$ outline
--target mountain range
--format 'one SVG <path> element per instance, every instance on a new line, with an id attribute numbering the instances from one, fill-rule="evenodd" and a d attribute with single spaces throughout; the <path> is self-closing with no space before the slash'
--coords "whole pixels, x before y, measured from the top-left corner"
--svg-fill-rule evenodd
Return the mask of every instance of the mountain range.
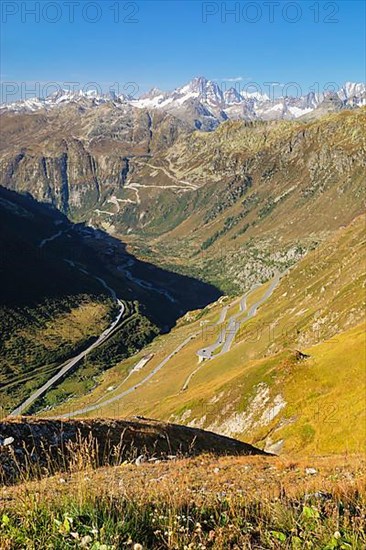
<path id="1" fill-rule="evenodd" d="M 320 93 L 310 92 L 304 95 L 272 98 L 260 91 L 245 91 L 241 91 L 234 87 L 224 90 L 214 81 L 201 76 L 193 79 L 185 85 L 170 92 L 165 92 L 155 88 L 137 98 L 113 92 L 106 94 L 99 93 L 95 90 L 83 91 L 60 90 L 44 98 L 30 98 L 12 103 L 8 103 L 0 105 L 0 111 L 23 112 L 35 112 L 41 110 L 49 110 L 70 104 L 76 105 L 81 109 L 97 107 L 107 103 L 123 109 L 129 106 L 139 109 L 157 109 L 167 112 L 201 130 L 213 130 L 219 124 L 227 119 L 258 120 L 290 120 L 309 115 L 317 116 L 333 110 L 358 107 L 366 104 L 366 84 L 347 82 L 336 91 Z M 254 84 L 251 89 L 258 87 Z"/>

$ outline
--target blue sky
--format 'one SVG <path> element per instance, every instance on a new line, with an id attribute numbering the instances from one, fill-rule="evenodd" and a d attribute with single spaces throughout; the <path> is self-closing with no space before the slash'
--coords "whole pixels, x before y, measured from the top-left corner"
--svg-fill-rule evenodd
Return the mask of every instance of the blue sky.
<path id="1" fill-rule="evenodd" d="M 21 2 L 2 0 L 1 75 L 3 82 L 23 83 L 23 88 L 30 96 L 33 83 L 38 82 L 38 89 L 43 90 L 47 82 L 79 82 L 82 87 L 89 82 L 96 82 L 105 90 L 118 81 L 118 89 L 125 92 L 128 82 L 136 83 L 135 91 L 130 85 L 127 91 L 138 94 L 154 86 L 164 89 L 171 89 L 188 81 L 194 76 L 202 75 L 220 82 L 236 80 L 236 86 L 242 86 L 254 81 L 265 91 L 268 82 L 288 83 L 296 81 L 305 94 L 316 81 L 321 89 L 328 81 L 340 85 L 345 81 L 365 81 L 365 2 L 356 0 L 330 2 L 299 0 L 295 2 L 284 1 L 246 0 L 237 2 L 165 1 L 129 1 L 107 0 L 92 2 L 80 0 L 73 3 L 66 0 Z M 235 15 L 228 12 L 235 9 Z"/>

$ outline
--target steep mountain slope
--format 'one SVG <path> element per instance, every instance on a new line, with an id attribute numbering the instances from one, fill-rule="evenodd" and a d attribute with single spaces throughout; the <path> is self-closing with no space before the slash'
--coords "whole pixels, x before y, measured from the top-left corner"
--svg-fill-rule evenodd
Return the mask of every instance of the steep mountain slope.
<path id="1" fill-rule="evenodd" d="M 78 220 L 87 218 L 94 209 L 110 200 L 113 192 L 122 189 L 129 169 L 128 156 L 150 155 L 157 149 L 171 145 L 181 131 L 188 129 L 184 124 L 164 113 L 136 110 L 127 105 L 102 105 L 97 109 L 84 109 L 72 104 L 66 104 L 49 113 L 43 111 L 32 114 L 16 114 L 8 113 L 1 116 L 2 145 L 0 151 L 1 185 L 22 192 L 29 192 L 38 200 L 49 203 Z"/>
<path id="2" fill-rule="evenodd" d="M 253 320 L 246 322 L 237 300 L 226 315 L 237 314 L 238 329 L 230 350 L 208 361 L 198 362 L 197 350 L 214 342 L 228 321 L 216 326 L 222 307 L 218 302 L 211 308 L 185 317 L 171 334 L 161 337 L 142 352 L 108 373 L 94 393 L 57 410 L 57 414 L 76 414 L 94 416 L 123 416 L 137 413 L 208 429 L 236 437 L 274 452 L 323 453 L 346 451 L 362 451 L 364 442 L 365 412 L 363 406 L 365 391 L 365 337 L 364 333 L 366 285 L 365 262 L 361 260 L 365 243 L 365 219 L 361 215 L 348 226 L 339 230 L 323 244 L 307 255 L 283 277 L 271 296 L 262 305 Z M 159 372 L 154 373 L 157 363 L 181 342 L 186 341 L 188 335 L 195 335 Z M 266 285 L 248 296 L 248 309 L 264 292 Z M 131 371 L 147 353 L 153 357 L 139 370 Z M 96 403 L 98 407 L 83 411 L 84 407 Z"/>
<path id="3" fill-rule="evenodd" d="M 198 304 L 207 303 L 219 295 L 218 291 L 187 277 L 181 277 L 137 260 L 127 253 L 119 240 L 116 244 L 110 236 L 83 226 L 73 224 L 60 212 L 37 202 L 30 197 L 0 188 L 1 252 L 0 324 L 1 328 L 0 351 L 1 405 L 2 411 L 8 412 L 59 371 L 64 362 L 90 346 L 112 323 L 121 307 L 115 297 L 123 299 L 123 315 L 109 339 L 86 357 L 82 369 L 77 369 L 71 393 L 84 392 L 94 386 L 96 375 L 142 347 L 162 330 L 167 330 L 182 313 Z M 64 399 L 70 392 L 67 380 L 59 385 L 57 390 Z"/>
<path id="4" fill-rule="evenodd" d="M 107 286 L 99 276 L 106 273 L 95 254 L 84 245 L 73 231 L 73 227 L 66 217 L 37 203 L 29 197 L 21 196 L 0 188 L 1 238 L 1 268 L 0 315 L 1 337 L 0 341 L 1 359 L 0 375 L 1 381 L 1 412 L 7 412 L 54 374 L 65 359 L 74 356 L 99 336 L 112 322 L 118 311 L 117 304 Z M 140 314 L 136 303 L 135 312 L 139 321 L 135 324 L 139 334 L 130 338 L 125 328 L 117 329 L 119 344 L 114 346 L 114 353 L 121 358 L 150 340 L 158 331 L 157 327 Z M 125 306 L 124 320 L 126 324 L 134 308 L 132 303 Z M 123 282 L 118 285 L 122 296 L 129 294 L 123 292 Z M 72 260 L 76 256 L 83 272 Z M 53 241 L 60 241 L 54 246 Z"/>
<path id="5" fill-rule="evenodd" d="M 152 116 L 146 110 L 130 111 L 130 122 L 125 125 L 123 108 L 104 104 L 97 109 L 80 112 L 75 106 L 67 105 L 48 114 L 3 115 L 4 144 L 0 153 L 2 182 L 6 187 L 30 192 L 39 200 L 50 202 L 77 220 L 85 220 L 130 243 L 139 255 L 178 271 L 182 270 L 229 290 L 248 287 L 257 279 L 268 278 L 272 264 L 282 269 L 295 261 L 333 230 L 348 223 L 363 210 L 366 108 L 342 111 L 314 121 L 245 122 L 226 122 L 212 133 L 188 132 L 177 119 L 157 110 Z"/>
<path id="6" fill-rule="evenodd" d="M 227 122 L 210 134 L 195 133 L 177 140 L 175 144 L 156 158 L 146 161 L 132 160 L 134 182 L 144 182 L 144 187 L 139 194 L 139 204 L 127 204 L 123 213 L 103 215 L 117 232 L 129 231 L 129 239 L 138 247 L 140 235 L 149 236 L 152 261 L 159 262 L 169 258 L 170 265 L 187 270 L 216 284 L 229 291 L 248 288 L 258 280 L 267 279 L 274 265 L 281 270 L 293 263 L 335 229 L 348 223 L 364 209 L 366 109 L 329 115 L 317 121 L 307 122 L 249 123 Z M 168 192 L 167 186 L 181 181 L 181 194 Z M 161 192 L 153 187 L 159 183 L 166 186 Z"/>

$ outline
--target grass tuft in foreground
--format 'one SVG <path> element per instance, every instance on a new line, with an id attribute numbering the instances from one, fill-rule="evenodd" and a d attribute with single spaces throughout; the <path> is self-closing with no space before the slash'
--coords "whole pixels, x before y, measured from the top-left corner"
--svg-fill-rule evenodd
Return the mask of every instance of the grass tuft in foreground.
<path id="1" fill-rule="evenodd" d="M 107 550 L 129 548 L 140 549 L 305 549 L 361 549 L 366 547 L 365 519 L 366 515 L 366 499 L 362 458 L 338 457 L 311 459 L 294 462 L 284 459 L 261 457 L 224 457 L 203 456 L 194 458 L 140 465 L 128 464 L 96 470 L 81 470 L 64 478 L 54 477 L 5 489 L 1 500 L 0 525 L 0 547 L 5 549 L 57 549 L 80 548 Z"/>

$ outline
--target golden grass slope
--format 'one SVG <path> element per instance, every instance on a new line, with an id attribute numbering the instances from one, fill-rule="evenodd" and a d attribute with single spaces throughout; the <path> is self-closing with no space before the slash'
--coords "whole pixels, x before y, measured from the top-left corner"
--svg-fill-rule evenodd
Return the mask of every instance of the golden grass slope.
<path id="1" fill-rule="evenodd" d="M 361 402 L 365 395 L 365 342 L 363 333 L 365 288 L 364 241 L 364 217 L 358 217 L 348 227 L 340 229 L 331 239 L 309 254 L 283 277 L 277 288 L 252 321 L 243 324 L 230 351 L 198 366 L 196 351 L 216 339 L 219 328 L 213 325 L 222 306 L 218 303 L 201 314 L 193 314 L 180 323 L 170 334 L 161 336 L 143 351 L 106 374 L 97 390 L 80 400 L 66 404 L 56 412 L 63 413 L 100 400 L 100 408 L 89 416 L 125 416 L 136 414 L 183 423 L 212 430 L 239 438 L 272 451 L 321 454 L 347 450 L 353 452 L 363 450 L 365 418 Z M 102 401 L 139 382 L 187 336 L 198 334 L 154 376 L 145 384 L 111 405 L 104 405 Z M 142 370 L 134 374 L 124 383 L 125 374 L 148 352 L 155 356 Z M 265 290 L 257 288 L 248 298 L 249 306 Z M 186 390 L 182 391 L 187 377 L 194 372 Z M 238 308 L 235 300 L 230 313 L 236 313 Z M 303 358 L 297 351 L 310 356 Z"/>
<path id="2" fill-rule="evenodd" d="M 362 550 L 366 543 L 364 516 L 366 508 L 365 473 L 365 456 L 342 456 L 294 459 L 271 457 L 218 457 L 201 455 L 195 458 L 141 465 L 127 464 L 112 468 L 104 468 L 96 471 L 83 461 L 76 463 L 74 472 L 0 490 L 0 546 L 5 550 L 44 548 L 103 548 L 114 550 L 127 547 L 136 550 L 168 549 L 172 550 L 205 549 L 215 550 L 265 548 L 269 550 L 290 549 L 341 549 Z"/>

